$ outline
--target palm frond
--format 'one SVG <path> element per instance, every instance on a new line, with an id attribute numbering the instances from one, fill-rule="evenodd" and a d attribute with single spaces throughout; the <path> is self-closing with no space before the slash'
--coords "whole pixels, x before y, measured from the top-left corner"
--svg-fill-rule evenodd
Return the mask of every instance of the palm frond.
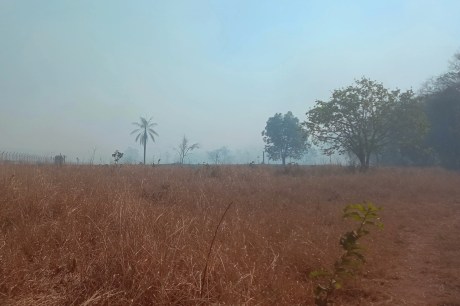
<path id="1" fill-rule="evenodd" d="M 140 117 L 140 119 L 142 123 L 142 125 L 143 127 L 148 126 L 148 122 L 149 123 L 144 117 Z"/>
<path id="2" fill-rule="evenodd" d="M 152 129 L 148 129 L 149 134 L 150 133 L 152 133 L 157 136 L 158 136 L 157 132 Z"/>
<path id="3" fill-rule="evenodd" d="M 155 142 L 155 135 L 149 132 L 149 135 L 153 142 Z"/>

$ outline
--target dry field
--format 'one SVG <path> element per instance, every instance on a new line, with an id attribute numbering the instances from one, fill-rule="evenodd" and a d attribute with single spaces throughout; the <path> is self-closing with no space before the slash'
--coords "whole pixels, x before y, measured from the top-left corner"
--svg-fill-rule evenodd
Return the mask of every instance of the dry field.
<path id="1" fill-rule="evenodd" d="M 345 204 L 369 201 L 384 208 L 381 214 L 385 230 L 374 229 L 362 242 L 366 247 L 366 262 L 358 278 L 349 281 L 344 289 L 336 292 L 335 305 L 460 305 L 460 174 L 439 169 L 375 169 L 365 173 L 351 173 L 347 168 L 333 167 L 294 168 L 286 174 L 280 168 L 256 166 L 201 167 L 193 168 L 123 166 L 118 168 L 99 166 L 34 166 L 0 164 L 0 305 L 84 305 L 221 304 L 276 305 L 313 304 L 314 282 L 307 277 L 310 272 L 322 267 L 329 268 L 341 253 L 338 241 L 341 235 L 356 226 L 353 222 L 340 219 Z M 209 260 L 205 281 L 201 282 L 210 244 L 220 218 L 229 203 L 232 203 L 218 231 Z"/>

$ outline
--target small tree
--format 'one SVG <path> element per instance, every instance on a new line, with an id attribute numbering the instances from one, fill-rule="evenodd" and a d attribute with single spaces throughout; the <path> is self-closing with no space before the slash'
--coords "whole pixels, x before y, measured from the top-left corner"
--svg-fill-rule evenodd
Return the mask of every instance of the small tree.
<path id="1" fill-rule="evenodd" d="M 112 156 L 114 160 L 115 164 L 118 164 L 118 161 L 123 157 L 123 153 L 118 151 L 117 149 L 112 155 Z"/>
<path id="2" fill-rule="evenodd" d="M 412 113 L 408 110 L 414 109 L 408 106 L 417 102 L 411 89 L 405 92 L 398 90 L 391 91 L 385 88 L 382 84 L 363 77 L 362 79 L 356 80 L 354 85 L 334 91 L 330 100 L 326 102 L 318 100 L 313 108 L 306 113 L 307 119 L 303 124 L 312 136 L 315 144 L 321 145 L 324 153 L 330 156 L 336 152 L 340 154 L 351 152 L 357 157 L 363 171 L 369 167 L 371 155 L 379 153 L 392 142 L 405 140 L 401 131 L 409 130 L 413 132 L 422 133 L 426 132 L 426 126 L 419 120 L 411 120 Z"/>
<path id="3" fill-rule="evenodd" d="M 225 146 L 221 147 L 221 148 L 210 151 L 207 152 L 208 158 L 209 160 L 215 164 L 219 164 L 228 163 L 230 159 L 230 150 Z"/>
<path id="4" fill-rule="evenodd" d="M 332 303 L 332 296 L 335 290 L 342 288 L 346 279 L 356 276 L 360 267 L 365 261 L 363 250 L 358 241 L 363 237 L 369 234 L 368 226 L 376 226 L 383 229 L 383 223 L 381 223 L 378 213 L 381 209 L 375 206 L 371 203 L 365 203 L 363 204 L 352 204 L 345 207 L 343 217 L 349 219 L 357 221 L 359 224 L 356 230 L 346 232 L 340 239 L 340 244 L 344 251 L 343 255 L 335 262 L 333 271 L 320 270 L 311 272 L 309 277 L 322 279 L 322 282 L 318 284 L 314 291 L 315 297 L 315 305 L 320 306 L 327 306 Z"/>
<path id="5" fill-rule="evenodd" d="M 179 156 L 179 163 L 182 164 L 184 163 L 185 157 L 189 155 L 192 151 L 199 148 L 199 143 L 189 144 L 189 141 L 185 135 L 184 135 L 182 140 L 180 144 L 178 146 L 176 150 L 178 152 Z"/>
<path id="6" fill-rule="evenodd" d="M 284 115 L 278 113 L 268 119 L 265 129 L 262 133 L 263 139 L 266 144 L 265 149 L 268 155 L 269 159 L 276 161 L 277 160 L 281 160 L 284 166 L 286 163 L 286 158 L 300 159 L 307 150 L 309 146 L 307 140 L 307 134 L 302 129 L 298 118 L 296 117 L 289 111 Z"/>

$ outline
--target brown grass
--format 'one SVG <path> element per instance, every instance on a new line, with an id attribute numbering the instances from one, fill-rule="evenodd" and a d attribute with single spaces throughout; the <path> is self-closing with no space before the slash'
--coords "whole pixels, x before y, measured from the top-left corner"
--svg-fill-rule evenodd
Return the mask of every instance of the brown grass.
<path id="1" fill-rule="evenodd" d="M 50 166 L 0 165 L 0 305 L 74 305 L 229 304 L 313 304 L 312 291 L 315 285 L 308 277 L 309 272 L 321 267 L 329 267 L 340 254 L 339 236 L 355 225 L 341 219 L 342 208 L 347 204 L 368 200 L 385 209 L 381 214 L 386 228 L 380 232 L 375 230 L 365 240 L 368 261 L 359 277 L 338 293 L 336 300 L 345 305 L 460 305 L 460 174 L 439 169 L 377 169 L 364 173 L 350 173 L 348 169 L 336 167 L 320 167 L 298 168 L 286 171 L 275 168 L 242 166 L 185 168 L 124 166 L 119 168 L 98 166 Z M 206 277 L 202 280 L 210 243 L 221 216 L 229 203 L 233 203 L 219 228 L 209 260 Z"/>

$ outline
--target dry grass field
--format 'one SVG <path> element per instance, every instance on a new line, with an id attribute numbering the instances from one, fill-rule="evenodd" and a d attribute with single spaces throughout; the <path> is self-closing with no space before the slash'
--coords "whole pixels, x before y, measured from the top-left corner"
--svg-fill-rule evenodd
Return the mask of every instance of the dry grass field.
<path id="1" fill-rule="evenodd" d="M 366 173 L 352 173 L 348 168 L 332 167 L 291 168 L 286 174 L 281 168 L 257 166 L 188 167 L 94 166 L 41 166 L 0 164 L 0 305 L 130 305 L 181 304 L 312 305 L 315 282 L 307 277 L 312 270 L 330 267 L 341 253 L 338 241 L 342 234 L 355 227 L 355 223 L 341 219 L 343 207 L 347 204 L 370 201 L 383 208 L 381 215 L 385 230 L 371 229 L 371 234 L 363 239 L 367 261 L 358 277 L 351 280 L 335 296 L 336 305 L 460 305 L 460 174 L 439 169 L 390 168 L 372 169 Z M 232 203 L 219 229 L 208 262 L 206 278 L 201 281 L 211 241 L 222 213 Z"/>

